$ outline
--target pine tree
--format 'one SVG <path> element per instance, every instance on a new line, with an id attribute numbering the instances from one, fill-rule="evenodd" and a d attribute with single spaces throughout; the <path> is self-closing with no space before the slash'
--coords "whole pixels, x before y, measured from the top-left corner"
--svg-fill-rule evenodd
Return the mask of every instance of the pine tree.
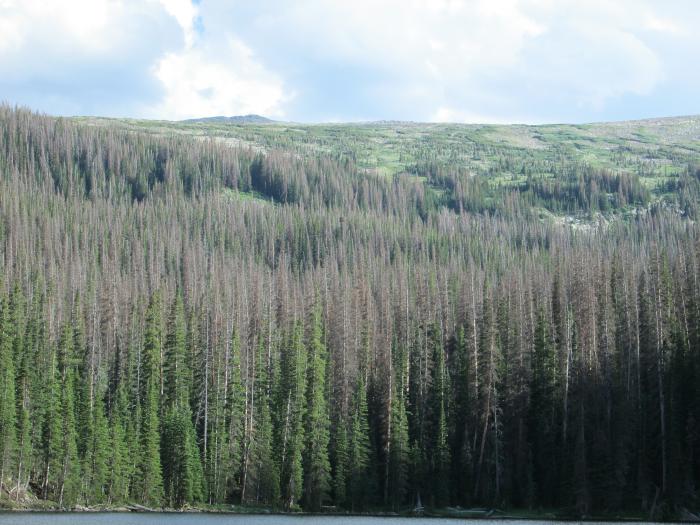
<path id="1" fill-rule="evenodd" d="M 348 426 L 346 421 L 342 414 L 338 414 L 337 419 L 333 427 L 333 435 L 331 442 L 333 449 L 333 500 L 336 505 L 346 507 L 348 503 L 348 497 L 347 493 L 348 485 L 348 468 L 350 464 L 348 455 L 349 451 L 348 434 Z"/>
<path id="2" fill-rule="evenodd" d="M 555 403 L 554 394 L 555 355 L 548 323 L 544 311 L 539 311 L 534 336 L 534 345 L 532 359 L 532 374 L 530 388 L 530 398 L 528 427 L 533 467 L 533 477 L 536 483 L 537 501 L 552 503 L 548 498 L 553 497 L 557 487 L 553 477 L 554 471 L 550 468 L 552 454 L 555 449 L 554 407 Z"/>
<path id="3" fill-rule="evenodd" d="M 230 353 L 226 371 L 227 380 L 224 422 L 227 434 L 225 452 L 221 466 L 225 474 L 225 486 L 224 501 L 230 500 L 240 489 L 240 477 L 243 454 L 243 425 L 245 394 L 242 382 L 240 356 L 240 340 L 239 335 L 235 332 L 231 334 Z"/>
<path id="4" fill-rule="evenodd" d="M 33 391 L 37 382 L 32 380 L 39 372 L 34 365 L 35 369 L 32 373 L 32 360 L 39 338 L 38 327 L 40 323 L 36 318 L 35 314 L 29 313 L 25 329 L 25 336 L 15 358 L 16 366 L 17 439 L 16 468 L 16 498 L 19 499 L 21 494 L 25 491 L 29 484 L 30 473 L 34 466 L 35 454 L 33 436 L 39 417 L 36 417 L 41 413 L 38 409 L 30 412 L 32 396 L 36 396 L 35 403 L 39 397 L 38 392 Z"/>
<path id="5" fill-rule="evenodd" d="M 449 379 L 445 364 L 445 354 L 438 328 L 434 325 L 429 328 L 429 343 L 432 348 L 432 359 L 433 363 L 432 374 L 431 412 L 432 416 L 431 427 L 432 438 L 431 479 L 433 480 L 432 493 L 435 505 L 441 507 L 449 503 L 450 454 L 448 436 L 447 413 L 447 394 L 449 386 Z"/>
<path id="6" fill-rule="evenodd" d="M 76 296 L 73 312 L 74 323 L 73 330 L 73 344 L 78 373 L 76 379 L 76 413 L 78 433 L 78 453 L 83 463 L 82 467 L 86 475 L 83 480 L 85 486 L 83 491 L 87 494 L 90 490 L 90 469 L 89 464 L 91 460 L 88 456 L 94 430 L 93 426 L 94 422 L 92 413 L 93 391 L 92 365 L 86 342 L 85 327 L 79 299 Z"/>
<path id="7" fill-rule="evenodd" d="M 406 501 L 408 493 L 408 478 L 410 462 L 410 447 L 408 427 L 408 418 L 406 410 L 406 401 L 403 386 L 399 383 L 399 387 L 392 397 L 391 417 L 392 432 L 390 454 L 390 473 L 389 480 L 390 484 L 389 497 L 389 503 L 394 510 L 398 510 Z"/>
<path id="8" fill-rule="evenodd" d="M 55 400 L 54 410 L 50 415 L 51 419 L 50 452 L 55 480 L 55 484 L 51 495 L 61 507 L 70 506 L 76 502 L 80 493 L 81 481 L 81 474 L 77 448 L 77 437 L 75 407 L 75 363 L 72 328 L 70 323 L 65 323 L 58 346 L 56 376 L 54 380 L 53 396 Z"/>
<path id="9" fill-rule="evenodd" d="M 349 440 L 348 465 L 348 482 L 347 497 L 350 509 L 354 511 L 365 508 L 368 503 L 368 496 L 377 489 L 373 474 L 372 464 L 372 448 L 371 448 L 366 389 L 364 381 L 364 374 L 359 373 L 356 389 L 353 414 L 351 424 Z"/>
<path id="10" fill-rule="evenodd" d="M 14 334 L 14 329 L 9 311 L 10 307 L 9 303 L 0 304 L 0 491 L 11 483 L 9 476 L 13 473 L 16 448 L 16 414 L 15 391 L 15 371 L 13 354 Z"/>
<path id="11" fill-rule="evenodd" d="M 469 504 L 471 492 L 471 474 L 473 470 L 471 445 L 470 440 L 470 427 L 473 407 L 470 396 L 470 381 L 471 375 L 469 350 L 467 340 L 467 328 L 463 326 L 458 329 L 454 343 L 455 366 L 453 371 L 454 377 L 452 383 L 454 387 L 454 426 L 453 471 L 452 478 L 453 482 L 452 491 L 454 500 L 464 505 Z"/>
<path id="12" fill-rule="evenodd" d="M 123 421 L 128 420 L 127 407 L 127 396 L 125 386 L 121 382 L 117 391 L 115 405 L 111 415 L 109 447 L 109 468 L 107 482 L 108 502 L 113 503 L 127 502 L 129 498 L 130 481 L 133 474 L 133 461 L 131 461 L 127 434 L 127 425 Z"/>
<path id="13" fill-rule="evenodd" d="M 78 363 L 78 373 L 76 379 L 76 411 L 78 436 L 77 441 L 78 455 L 81 460 L 82 480 L 82 491 L 83 499 L 89 503 L 102 503 L 106 496 L 108 449 L 108 427 L 105 413 L 104 400 L 97 392 L 94 368 L 94 352 L 86 344 L 85 329 L 79 300 L 77 297 L 74 308 L 73 342 L 75 358 Z"/>
<path id="14" fill-rule="evenodd" d="M 281 493 L 284 508 L 289 510 L 295 507 L 302 496 L 303 484 L 303 474 L 302 453 L 304 445 L 304 418 L 306 410 L 306 379 L 307 357 L 303 339 L 303 324 L 295 323 L 289 345 L 281 354 L 281 364 L 280 385 L 278 405 L 278 443 L 280 443 L 280 471 Z"/>
<path id="15" fill-rule="evenodd" d="M 329 441 L 329 418 L 326 395 L 326 350 L 323 340 L 323 331 L 320 308 L 316 307 L 313 311 L 310 330 L 310 340 L 308 345 L 309 359 L 307 386 L 307 406 L 305 432 L 306 442 L 304 454 L 304 508 L 311 511 L 318 511 L 327 499 L 330 488 L 330 465 L 328 453 Z"/>
<path id="16" fill-rule="evenodd" d="M 270 407 L 270 380 L 269 365 L 264 338 L 261 335 L 258 339 L 255 362 L 255 408 L 252 437 L 250 446 L 251 468 L 246 481 L 250 486 L 247 492 L 249 501 L 271 505 L 277 505 L 280 495 L 280 480 L 278 466 L 274 458 L 272 417 Z"/>
<path id="17" fill-rule="evenodd" d="M 166 499 L 171 506 L 181 507 L 187 504 L 202 500 L 202 485 L 203 477 L 198 449 L 188 407 L 180 405 L 175 405 L 167 409 L 163 422 L 162 443 L 163 482 L 165 489 Z"/>
<path id="18" fill-rule="evenodd" d="M 88 490 L 86 500 L 93 503 L 103 503 L 108 496 L 108 492 L 110 453 L 110 445 L 109 424 L 105 413 L 104 394 L 100 391 L 95 397 L 95 403 L 91 412 L 92 429 L 83 467 L 84 476 L 88 484 Z"/>
<path id="19" fill-rule="evenodd" d="M 182 299 L 178 292 L 173 302 L 169 319 L 165 343 L 163 370 L 164 376 L 165 413 L 162 426 L 161 447 L 161 457 L 163 473 L 163 481 L 166 499 L 170 505 L 181 507 L 186 504 L 202 500 L 204 477 L 190 406 L 192 374 L 187 359 L 185 320 Z"/>
<path id="20" fill-rule="evenodd" d="M 274 459 L 273 446 L 273 431 L 268 396 L 262 396 L 259 400 L 259 408 L 256 426 L 256 445 L 254 458 L 257 464 L 257 473 L 256 500 L 261 503 L 272 505 L 277 505 L 280 497 L 280 487 L 278 466 Z"/>
<path id="21" fill-rule="evenodd" d="M 56 480 L 61 469 L 60 457 L 62 453 L 60 411 L 61 384 L 57 364 L 56 348 L 52 345 L 50 359 L 49 357 L 50 368 L 48 372 L 48 385 L 44 396 L 45 400 L 42 416 L 42 431 L 41 442 L 42 464 L 42 498 L 47 499 L 55 495 Z"/>
<path id="22" fill-rule="evenodd" d="M 160 360 L 162 340 L 162 332 L 160 308 L 160 299 L 158 294 L 153 294 L 146 313 L 146 322 L 140 394 L 140 421 L 139 438 L 140 452 L 137 464 L 133 495 L 146 505 L 154 505 L 159 506 L 163 500 L 163 486 L 160 456 L 159 413 L 159 386 Z"/>
<path id="23" fill-rule="evenodd" d="M 166 406 L 189 406 L 191 391 L 192 372 L 190 368 L 187 349 L 187 338 L 183 303 L 181 294 L 177 293 L 173 302 L 168 320 L 167 332 L 165 341 L 163 370 L 164 376 L 164 402 Z"/>

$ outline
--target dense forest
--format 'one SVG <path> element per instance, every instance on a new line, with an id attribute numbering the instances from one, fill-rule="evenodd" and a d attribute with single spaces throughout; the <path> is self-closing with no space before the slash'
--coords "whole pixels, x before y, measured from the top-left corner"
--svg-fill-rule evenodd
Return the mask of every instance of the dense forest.
<path id="1" fill-rule="evenodd" d="M 630 161 L 624 140 L 619 147 L 620 169 L 559 155 L 544 159 L 518 149 L 500 150 L 474 142 L 468 152 L 477 163 L 489 148 L 498 161 L 476 172 L 437 151 L 390 175 L 364 168 L 356 153 L 338 148 L 311 151 L 281 142 L 260 147 L 181 132 L 163 133 L 128 126 L 49 117 L 0 105 L 0 504 L 11 506 L 37 498 L 62 506 L 137 503 L 151 507 L 238 504 L 285 509 L 358 511 L 411 509 L 419 500 L 428 507 L 471 506 L 565 510 L 573 515 L 633 512 L 662 519 L 700 504 L 700 230 L 695 222 L 700 197 L 700 152 L 689 150 L 674 159 L 674 175 L 651 189 L 642 182 L 650 163 Z"/>

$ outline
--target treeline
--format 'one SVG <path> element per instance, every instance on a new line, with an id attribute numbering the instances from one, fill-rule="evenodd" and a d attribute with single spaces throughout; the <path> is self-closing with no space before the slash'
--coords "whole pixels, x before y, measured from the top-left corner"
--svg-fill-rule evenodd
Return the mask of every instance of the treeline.
<path id="1" fill-rule="evenodd" d="M 350 160 L 333 157 L 304 158 L 279 150 L 262 153 L 249 148 L 233 148 L 213 140 L 199 141 L 180 136 L 157 137 L 104 127 L 74 124 L 66 120 L 35 115 L 27 111 L 0 106 L 0 169 L 5 178 L 58 193 L 67 198 L 107 199 L 112 203 L 130 203 L 176 195 L 180 197 L 201 198 L 226 188 L 246 193 L 255 191 L 279 204 L 295 205 L 308 209 L 338 208 L 368 211 L 379 210 L 383 213 L 405 216 L 412 213 L 416 202 L 423 198 L 422 185 L 414 182 L 366 175 L 359 172 Z"/>
<path id="2" fill-rule="evenodd" d="M 675 178 L 669 178 L 664 184 L 664 191 L 673 193 L 676 197 L 676 201 L 679 209 L 683 214 L 692 219 L 697 219 L 700 205 L 700 165 L 689 165 Z"/>
<path id="3" fill-rule="evenodd" d="M 558 164 L 539 162 L 539 166 L 547 171 L 536 173 L 524 169 L 518 172 L 505 171 L 506 175 L 480 176 L 467 169 L 435 163 L 414 166 L 411 172 L 425 177 L 429 184 L 446 192 L 442 199 L 446 206 L 458 212 L 482 213 L 486 212 L 507 215 L 522 215 L 534 207 L 541 207 L 558 214 L 589 214 L 623 209 L 628 206 L 646 206 L 650 201 L 650 193 L 635 173 L 613 173 L 607 170 L 595 169 L 585 164 L 568 162 Z"/>
<path id="4" fill-rule="evenodd" d="M 340 159 L 297 159 L 280 152 L 260 153 L 187 138 L 165 139 L 92 127 L 5 108 L 0 121 L 0 465 L 1 501 L 24 501 L 29 492 L 62 505 L 136 502 L 151 506 L 236 503 L 317 510 L 330 506 L 350 510 L 412 508 L 419 499 L 428 506 L 477 505 L 568 508 L 572 514 L 640 509 L 657 517 L 670 516 L 680 507 L 697 505 L 700 476 L 700 237 L 696 224 L 661 206 L 630 219 L 587 229 L 430 205 L 414 176 L 388 180 L 356 173 Z M 223 190 L 247 182 L 258 191 L 275 192 L 277 204 L 229 198 Z M 140 198 L 129 180 L 144 181 Z"/>

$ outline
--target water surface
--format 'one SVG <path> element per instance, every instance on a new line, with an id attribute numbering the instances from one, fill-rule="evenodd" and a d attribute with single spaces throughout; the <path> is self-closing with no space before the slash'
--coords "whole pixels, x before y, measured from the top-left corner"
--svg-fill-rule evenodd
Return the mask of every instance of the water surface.
<path id="1" fill-rule="evenodd" d="M 541 520 L 524 522 L 519 520 L 432 518 L 341 516 L 273 515 L 218 514 L 188 513 L 74 513 L 10 512 L 0 514 L 0 525 L 166 525 L 316 525 L 398 525 L 403 522 L 412 525 L 454 525 L 461 523 L 472 525 L 551 525 L 556 522 Z M 609 522 L 588 522 L 587 525 L 620 525 Z"/>

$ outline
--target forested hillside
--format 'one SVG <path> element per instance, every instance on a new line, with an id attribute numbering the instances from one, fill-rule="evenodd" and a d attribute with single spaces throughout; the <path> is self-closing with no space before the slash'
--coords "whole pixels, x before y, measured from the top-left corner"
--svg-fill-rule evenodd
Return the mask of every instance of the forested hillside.
<path id="1" fill-rule="evenodd" d="M 62 506 L 133 503 L 156 507 L 230 503 L 286 509 L 405 510 L 416 504 L 562 509 L 572 515 L 632 512 L 661 518 L 700 504 L 700 231 L 696 223 L 700 193 L 700 118 L 583 126 L 470 126 L 391 123 L 321 126 L 58 119 L 0 106 L 0 505 L 25 505 L 34 496 Z"/>

